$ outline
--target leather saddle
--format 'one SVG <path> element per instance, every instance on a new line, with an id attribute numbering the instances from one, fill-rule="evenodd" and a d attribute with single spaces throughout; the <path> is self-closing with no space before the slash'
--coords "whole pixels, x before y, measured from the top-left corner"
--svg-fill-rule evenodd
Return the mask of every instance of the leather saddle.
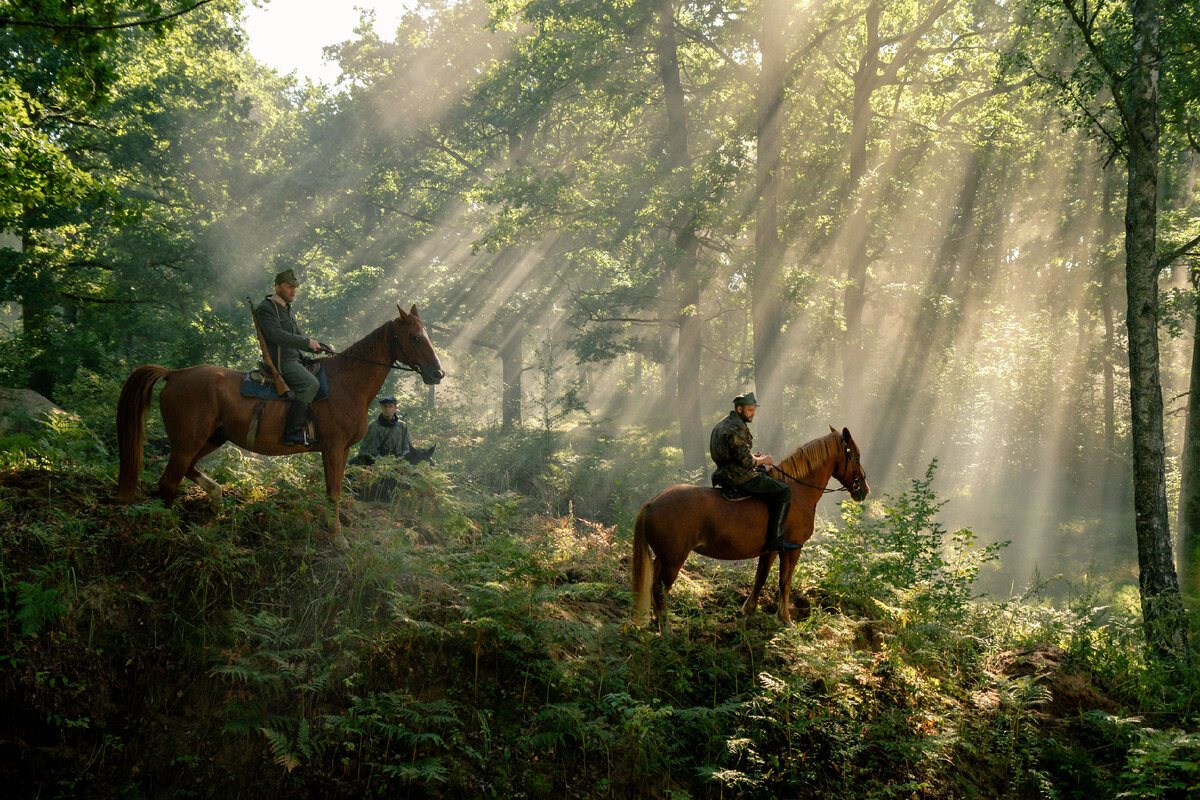
<path id="1" fill-rule="evenodd" d="M 723 498 L 729 501 L 735 502 L 749 499 L 754 496 L 747 493 L 736 485 L 727 483 L 718 479 L 715 475 L 710 479 L 714 488 L 720 491 Z"/>
<path id="2" fill-rule="evenodd" d="M 266 400 L 276 400 L 283 399 L 275 390 L 273 382 L 268 376 L 269 371 L 260 361 L 258 369 L 245 373 L 240 389 L 243 397 L 255 397 Z M 312 360 L 314 364 L 304 364 L 318 379 L 319 387 L 313 402 L 328 397 L 328 387 L 325 369 L 319 360 Z"/>

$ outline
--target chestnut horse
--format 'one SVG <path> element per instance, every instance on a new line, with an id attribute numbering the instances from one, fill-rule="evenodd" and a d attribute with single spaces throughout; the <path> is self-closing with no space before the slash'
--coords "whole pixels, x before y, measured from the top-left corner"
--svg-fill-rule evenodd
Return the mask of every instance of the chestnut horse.
<path id="1" fill-rule="evenodd" d="M 767 508 L 765 502 L 755 499 L 728 501 L 717 489 L 678 484 L 666 489 L 642 506 L 635 521 L 631 568 L 635 624 L 644 624 L 650 612 L 650 598 L 653 593 L 654 613 L 662 630 L 671 630 L 666 611 L 666 596 L 691 551 L 722 560 L 759 559 L 753 588 L 743 607 L 743 614 L 753 614 L 776 553 L 762 551 L 766 540 Z M 836 491 L 825 488 L 830 478 L 836 476 L 855 501 L 863 502 L 869 491 L 858 448 L 847 428 L 840 433 L 831 427 L 831 433 L 798 447 L 793 454 L 767 472 L 788 485 L 792 492 L 791 505 L 785 524 L 784 539 L 802 545 L 813 535 L 816 505 L 825 492 Z M 790 626 L 790 587 L 800 548 L 783 551 L 780 558 L 778 620 Z"/>
<path id="2" fill-rule="evenodd" d="M 257 453 L 272 456 L 306 452 L 311 448 L 281 444 L 287 400 L 267 400 L 254 442 L 247 436 L 260 398 L 243 397 L 240 390 L 246 372 L 206 364 L 172 371 L 157 365 L 144 365 L 134 370 L 124 385 L 117 405 L 117 428 L 120 462 L 117 500 L 126 504 L 134 498 L 143 460 L 144 422 L 154 386 L 160 379 L 167 381 L 158 401 L 170 446 L 170 459 L 158 483 L 159 494 L 168 505 L 173 501 L 184 476 L 203 486 L 214 505 L 221 497 L 221 487 L 197 468 L 197 462 L 227 441 Z M 414 304 L 407 314 L 398 306 L 399 315 L 338 354 L 323 360 L 328 382 L 328 396 L 311 404 L 318 441 L 314 449 L 322 454 L 327 495 L 333 504 L 331 526 L 336 541 L 340 539 L 341 525 L 337 510 L 349 448 L 365 435 L 369 408 L 391 368 L 405 368 L 419 373 L 426 384 L 437 384 L 445 376 Z"/>

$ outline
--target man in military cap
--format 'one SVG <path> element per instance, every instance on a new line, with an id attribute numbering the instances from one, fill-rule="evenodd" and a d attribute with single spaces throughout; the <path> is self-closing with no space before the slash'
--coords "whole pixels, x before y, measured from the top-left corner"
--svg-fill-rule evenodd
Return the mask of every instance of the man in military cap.
<path id="1" fill-rule="evenodd" d="M 377 418 L 371 422 L 361 443 L 354 463 L 373 464 L 375 457 L 386 456 L 405 457 L 412 449 L 407 424 L 397 416 L 397 399 L 391 395 L 378 400 L 381 412 Z"/>
<path id="2" fill-rule="evenodd" d="M 285 419 L 283 443 L 287 445 L 311 446 L 317 443 L 308 439 L 304 429 L 308 418 L 310 405 L 319 389 L 319 381 L 301 361 L 300 351 L 321 352 L 323 348 L 319 342 L 302 334 L 292 312 L 292 306 L 299 283 L 295 273 L 294 262 L 283 258 L 276 258 L 275 267 L 284 267 L 275 276 L 274 294 L 268 296 L 256 307 L 256 315 L 274 363 L 291 390 L 295 393 Z"/>
<path id="3" fill-rule="evenodd" d="M 723 484 L 764 500 L 768 507 L 767 535 L 764 551 L 778 552 L 788 549 L 798 549 L 800 545 L 783 540 L 784 526 L 790 504 L 791 492 L 786 484 L 767 475 L 761 469 L 774 464 L 771 455 L 754 455 L 753 440 L 748 424 L 753 421 L 758 404 L 753 391 L 734 398 L 732 411 L 715 426 L 710 435 L 710 454 L 717 467 L 713 477 L 714 484 Z"/>

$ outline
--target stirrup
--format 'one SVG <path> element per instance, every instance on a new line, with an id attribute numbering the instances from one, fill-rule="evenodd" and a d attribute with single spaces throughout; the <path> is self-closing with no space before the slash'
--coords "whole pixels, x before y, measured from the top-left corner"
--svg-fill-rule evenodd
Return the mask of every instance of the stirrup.
<path id="1" fill-rule="evenodd" d="M 761 553 L 770 553 L 781 554 L 786 551 L 791 550 L 798 550 L 802 548 L 802 544 L 798 544 L 781 538 L 778 549 L 770 547 L 771 542 L 766 542 Z"/>
<path id="2" fill-rule="evenodd" d="M 299 441 L 290 439 L 286 436 L 282 439 L 284 446 L 298 446 L 310 448 L 314 447 L 318 442 L 315 438 L 311 439 L 308 437 L 307 432 L 302 430 L 299 434 Z"/>

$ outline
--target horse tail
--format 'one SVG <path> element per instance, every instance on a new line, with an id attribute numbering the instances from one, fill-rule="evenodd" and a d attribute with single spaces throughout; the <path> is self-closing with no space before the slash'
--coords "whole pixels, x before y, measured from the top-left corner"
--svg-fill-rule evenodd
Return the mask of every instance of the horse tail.
<path id="1" fill-rule="evenodd" d="M 649 549 L 645 532 L 647 512 L 649 503 L 642 506 L 635 520 L 633 542 L 630 566 L 633 607 L 633 620 L 635 624 L 642 625 L 649 621 L 651 609 L 651 599 L 654 571 L 652 561 L 652 554 Z"/>
<path id="2" fill-rule="evenodd" d="M 116 416 L 117 436 L 120 462 L 117 498 L 119 502 L 126 503 L 133 501 L 142 467 L 144 443 L 144 426 L 145 416 L 153 396 L 153 388 L 157 381 L 169 374 L 169 369 L 152 364 L 142 366 L 134 370 L 124 384 L 119 397 Z"/>

